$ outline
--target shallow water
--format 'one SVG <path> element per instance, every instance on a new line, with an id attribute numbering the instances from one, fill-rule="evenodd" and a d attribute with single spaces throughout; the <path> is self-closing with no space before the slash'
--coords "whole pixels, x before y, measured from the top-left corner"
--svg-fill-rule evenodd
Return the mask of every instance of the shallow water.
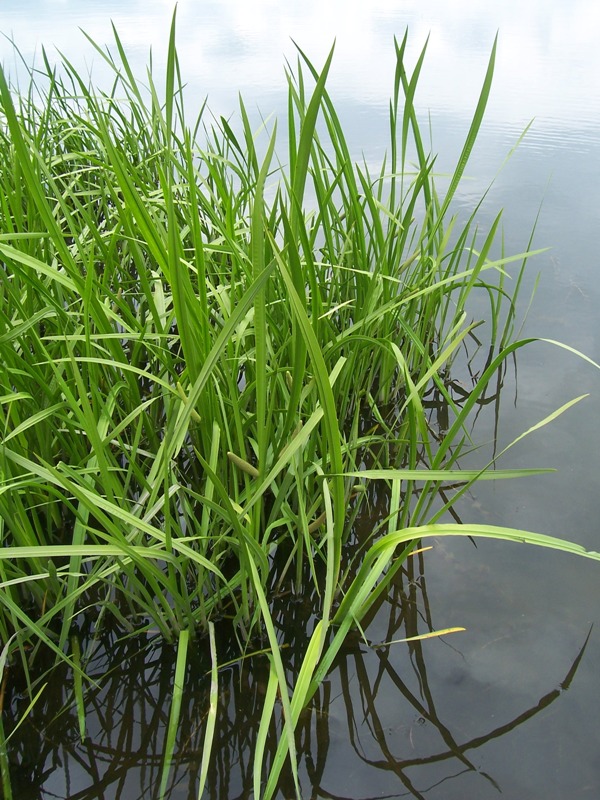
<path id="1" fill-rule="evenodd" d="M 429 32 L 430 40 L 417 102 L 424 119 L 429 113 L 439 172 L 450 170 L 465 137 L 496 30 L 500 30 L 495 79 L 486 119 L 458 199 L 459 211 L 469 213 L 532 117 L 534 125 L 492 187 L 484 207 L 484 225 L 503 206 L 507 252 L 524 250 L 542 199 L 534 246 L 552 248 L 530 263 L 529 289 L 539 271 L 541 280 L 523 332 L 566 342 L 600 362 L 600 336 L 597 232 L 600 220 L 600 51 L 596 41 L 600 9 L 593 0 L 491 4 L 481 1 L 340 3 L 290 2 L 195 2 L 179 0 L 179 52 L 191 109 L 207 96 L 215 114 L 235 114 L 238 91 L 264 114 L 283 114 L 285 102 L 284 58 L 295 59 L 291 36 L 318 65 L 337 36 L 336 54 L 329 84 L 355 153 L 377 164 L 385 147 L 387 105 L 394 69 L 393 36 L 410 31 L 409 57 L 414 61 Z M 463 625 L 468 631 L 443 640 L 379 650 L 355 642 L 337 662 L 302 730 L 302 775 L 305 797 L 424 797 L 428 800 L 478 797 L 557 799 L 600 796 L 599 672 L 600 639 L 594 626 L 581 661 L 576 661 L 600 609 L 600 576 L 597 565 L 529 547 L 440 541 L 386 601 L 366 632 L 372 644 L 427 629 Z M 546 343 L 520 351 L 517 383 L 509 374 L 502 399 L 498 436 L 502 446 L 576 394 L 592 395 L 555 423 L 516 445 L 501 466 L 556 466 L 558 475 L 481 486 L 460 504 L 462 519 L 540 530 L 600 550 L 600 482 L 598 477 L 600 372 Z M 64 713 L 51 728 L 47 722 L 68 698 L 60 681 L 36 712 L 16 753 L 23 762 L 18 797 L 109 798 L 153 797 L 158 783 L 174 658 L 157 647 L 134 658 L 112 642 L 116 673 L 93 702 L 86 743 L 79 744 L 74 712 Z M 95 80 L 102 82 L 102 66 L 76 28 L 82 26 L 100 43 L 111 42 L 110 17 L 141 73 L 151 45 L 156 71 L 164 59 L 172 2 L 84 2 L 72 0 L 4 0 L 0 8 L 0 31 L 13 35 L 28 63 L 41 42 L 59 47 L 78 65 L 91 64 Z M 223 675 L 222 703 L 231 714 L 218 733 L 219 755 L 210 781 L 212 798 L 251 797 L 251 732 L 258 723 L 262 682 L 260 662 L 243 671 L 237 665 Z M 207 683 L 203 676 L 188 701 L 171 798 L 192 798 L 199 764 Z M 476 441 L 488 441 L 495 426 L 494 407 L 483 407 L 475 428 Z M 7 41 L 2 40 L 0 58 L 13 74 L 20 72 Z M 200 652 L 189 674 L 204 675 L 206 665 Z M 99 654 L 98 675 L 106 667 Z"/>

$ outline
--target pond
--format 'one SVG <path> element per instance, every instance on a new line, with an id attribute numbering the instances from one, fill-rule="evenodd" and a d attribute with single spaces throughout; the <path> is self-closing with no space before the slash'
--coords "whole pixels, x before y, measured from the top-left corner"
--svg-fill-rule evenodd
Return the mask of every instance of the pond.
<path id="1" fill-rule="evenodd" d="M 537 219 L 534 246 L 550 248 L 531 260 L 521 297 L 524 335 L 561 341 L 600 362 L 600 256 L 596 241 L 600 224 L 600 51 L 597 45 L 600 7 L 591 0 L 486 3 L 482 0 L 344 3 L 179 0 L 178 50 L 191 108 L 207 99 L 212 112 L 235 118 L 239 91 L 254 117 L 286 114 L 285 59 L 296 60 L 292 39 L 319 65 L 337 39 L 329 84 L 355 157 L 378 163 L 386 146 L 388 103 L 393 84 L 394 38 L 409 30 L 409 58 L 413 63 L 428 36 L 429 43 L 416 103 L 425 125 L 430 120 L 437 172 L 450 172 L 466 135 L 496 32 L 500 31 L 494 85 L 481 133 L 456 200 L 457 214 L 468 214 L 495 177 L 483 205 L 481 220 L 487 226 L 502 207 L 506 252 L 524 252 Z M 455 625 L 467 630 L 456 635 L 382 649 L 353 639 L 338 658 L 300 729 L 299 760 L 304 797 L 361 799 L 413 797 L 431 800 L 472 797 L 558 800 L 600 796 L 600 635 L 600 573 L 596 564 L 547 551 L 489 542 L 439 540 L 413 563 L 370 621 L 366 638 L 371 645 Z M 508 525 L 573 540 L 590 549 L 600 550 L 600 424 L 600 372 L 565 350 L 539 342 L 521 352 L 514 371 L 506 375 L 500 404 L 481 407 L 474 425 L 473 441 L 491 450 L 494 435 L 500 449 L 571 398 L 589 392 L 591 396 L 511 449 L 502 459 L 501 467 L 557 467 L 557 474 L 479 485 L 460 501 L 457 511 L 463 521 Z M 70 696 L 60 673 L 35 708 L 14 747 L 16 798 L 155 798 L 160 778 L 175 655 L 155 642 L 127 644 L 108 632 L 90 669 L 93 678 L 108 675 L 88 700 L 87 738 L 81 743 L 74 709 L 59 713 Z M 0 12 L 0 31 L 15 41 L 28 64 L 44 44 L 54 60 L 53 45 L 101 84 L 106 73 L 78 28 L 102 45 L 112 43 L 112 19 L 137 72 L 143 74 L 151 46 L 156 73 L 164 64 L 173 4 L 169 1 L 4 0 Z M 260 720 L 260 700 L 267 687 L 263 663 L 256 657 L 250 665 L 236 663 L 223 672 L 219 705 L 222 713 L 206 795 L 222 800 L 252 796 L 252 740 Z M 199 683 L 186 694 L 169 798 L 196 798 L 211 663 L 200 645 L 190 661 Z M 295 607 L 283 596 L 278 620 L 296 619 L 299 631 L 310 616 L 310 597 Z M 14 76 L 22 70 L 7 39 L 0 40 L 0 60 Z M 302 644 L 289 629 L 289 669 Z M 505 166 L 503 161 L 532 119 L 533 123 Z M 291 781 L 280 796 L 293 797 Z"/>

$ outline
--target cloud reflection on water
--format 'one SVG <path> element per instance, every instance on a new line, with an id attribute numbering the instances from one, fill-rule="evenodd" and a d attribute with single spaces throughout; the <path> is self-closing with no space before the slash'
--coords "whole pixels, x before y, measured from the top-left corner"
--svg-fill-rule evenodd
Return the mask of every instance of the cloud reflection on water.
<path id="1" fill-rule="evenodd" d="M 235 107 L 238 90 L 269 114 L 271 104 L 280 105 L 284 96 L 283 58 L 295 59 L 292 36 L 318 64 L 336 39 L 336 56 L 328 86 L 338 97 L 375 107 L 386 113 L 394 66 L 393 36 L 410 29 L 409 54 L 414 59 L 429 34 L 428 54 L 419 91 L 419 105 L 436 113 L 470 117 L 496 30 L 500 32 L 496 78 L 487 117 L 488 123 L 520 132 L 533 115 L 537 118 L 533 143 L 541 139 L 551 144 L 568 133 L 586 141 L 599 136 L 600 102 L 594 79 L 600 72 L 600 50 L 594 41 L 600 25 L 600 6 L 590 0 L 580 0 L 566 4 L 558 0 L 534 0 L 526 4 L 513 0 L 492 6 L 480 0 L 457 0 L 451 4 L 412 0 L 400 4 L 384 0 L 368 4 L 336 0 L 325 5 L 312 0 L 279 4 L 269 0 L 213 0 L 199 4 L 190 0 L 179 0 L 178 45 L 183 72 L 194 91 L 209 93 L 213 110 L 226 114 Z M 112 41 L 111 17 L 140 71 L 144 70 L 150 45 L 158 67 L 166 52 L 166 32 L 174 4 L 169 0 L 94 3 L 71 0 L 5 0 L 0 17 L 0 30 L 13 35 L 28 62 L 42 42 L 66 50 L 76 63 L 90 63 L 89 45 L 77 29 L 82 27 L 101 44 Z M 4 61 L 11 61 L 10 46 L 2 41 L 0 55 Z"/>

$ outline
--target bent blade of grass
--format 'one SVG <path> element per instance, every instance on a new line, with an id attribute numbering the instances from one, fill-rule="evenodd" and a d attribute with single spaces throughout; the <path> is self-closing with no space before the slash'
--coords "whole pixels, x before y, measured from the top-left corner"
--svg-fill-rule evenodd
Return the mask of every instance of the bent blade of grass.
<path id="1" fill-rule="evenodd" d="M 54 317 L 57 313 L 51 308 L 45 308 L 34 314 L 28 319 L 19 324 L 13 326 L 4 334 L 0 338 L 0 346 L 12 341 L 19 340 L 23 334 L 27 332 L 29 329 L 34 328 L 44 319 Z M 19 253 L 21 252 L 13 248 L 12 253 Z"/>
<path id="2" fill-rule="evenodd" d="M 11 432 L 2 439 L 2 444 L 6 444 L 12 439 L 19 436 L 42 421 L 57 414 L 55 413 L 65 407 L 65 403 L 61 402 L 40 411 L 26 418 L 19 424 L 13 428 Z M 19 397 L 17 394 L 10 401 L 17 399 L 32 399 L 29 395 Z M 0 398 L 1 403 L 3 398 Z"/>
<path id="3" fill-rule="evenodd" d="M 600 561 L 600 553 L 587 550 L 579 544 L 529 531 L 495 526 L 460 524 L 438 524 L 418 527 L 411 527 L 386 535 L 369 548 L 359 570 L 342 600 L 333 621 L 337 628 L 336 634 L 324 653 L 314 674 L 310 689 L 306 694 L 305 701 L 309 701 L 326 675 L 352 627 L 360 623 L 370 608 L 373 595 L 381 593 L 381 585 L 387 583 L 386 577 L 395 574 L 395 569 L 390 567 L 396 558 L 404 560 L 414 548 L 414 544 L 425 538 L 450 537 L 469 537 L 494 539 L 543 547 Z M 396 550 L 402 546 L 401 554 L 396 556 Z"/>
<path id="4" fill-rule="evenodd" d="M 78 363 L 91 364 L 96 364 L 100 366 L 113 367 L 118 366 L 119 371 L 130 373 L 155 384 L 185 402 L 190 400 L 186 397 L 181 398 L 180 390 L 160 376 L 134 365 L 127 363 L 119 363 L 116 366 L 114 361 L 106 358 L 90 356 L 77 356 L 73 359 Z M 156 402 L 156 398 L 151 398 L 138 407 L 134 409 L 126 419 L 131 420 L 151 404 Z M 58 357 L 53 359 L 53 365 L 72 362 L 71 356 L 62 358 Z M 120 430 L 120 427 L 114 430 Z"/>
<path id="5" fill-rule="evenodd" d="M 40 260 L 9 245 L 0 244 L 0 253 L 9 260 L 13 260 L 33 270 L 37 273 L 43 274 L 65 287 L 71 292 L 75 293 L 77 288 L 72 278 L 69 274 L 56 269 L 54 266 L 46 264 Z"/>
<path id="6" fill-rule="evenodd" d="M 349 615 L 359 621 L 362 615 L 361 607 L 369 593 L 381 576 L 387 564 L 401 544 L 405 547 L 425 538 L 444 537 L 469 537 L 494 539 L 543 547 L 595 560 L 600 562 L 600 553 L 588 550 L 573 542 L 546 535 L 524 530 L 504 527 L 472 524 L 454 524 L 450 523 L 410 527 L 384 536 L 369 549 L 359 571 L 342 601 L 333 622 L 337 624 Z"/>
<path id="7" fill-rule="evenodd" d="M 540 337 L 535 340 L 547 343 L 566 350 L 580 358 L 600 370 L 600 365 L 595 361 L 577 349 L 565 343 L 556 340 Z"/>

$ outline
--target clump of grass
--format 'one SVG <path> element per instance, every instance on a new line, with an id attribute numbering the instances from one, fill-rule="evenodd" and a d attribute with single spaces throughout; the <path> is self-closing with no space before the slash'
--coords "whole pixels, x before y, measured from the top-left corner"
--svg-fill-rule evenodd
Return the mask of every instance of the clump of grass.
<path id="1" fill-rule="evenodd" d="M 64 659 L 74 618 L 90 612 L 131 632 L 156 630 L 180 648 L 177 676 L 184 673 L 188 639 L 229 617 L 242 643 L 258 632 L 269 640 L 271 670 L 256 750 L 255 796 L 272 797 L 285 757 L 295 764 L 294 728 L 351 627 L 360 623 L 419 540 L 430 535 L 478 535 L 539 544 L 599 558 L 573 545 L 527 532 L 488 527 L 435 524 L 474 480 L 513 478 L 541 470 L 459 470 L 459 455 L 470 446 L 469 413 L 507 359 L 528 341 L 512 339 L 516 297 L 508 289 L 509 270 L 516 269 L 515 288 L 531 252 L 494 256 L 500 214 L 483 238 L 476 229 L 476 212 L 460 226 L 451 206 L 480 127 L 492 81 L 495 45 L 461 156 L 442 199 L 436 187 L 433 157 L 425 151 L 413 102 L 426 49 L 410 75 L 405 68 L 406 37 L 396 45 L 397 64 L 390 107 L 390 154 L 376 174 L 353 160 L 326 84 L 333 50 L 319 72 L 300 50 L 297 69 L 288 73 L 287 155 L 277 151 L 277 124 L 255 133 L 242 100 L 237 128 L 225 119 L 209 122 L 204 107 L 193 122 L 186 115 L 172 24 L 164 93 L 149 72 L 146 86 L 136 80 L 115 30 L 116 57 L 89 42 L 114 71 L 114 84 L 105 93 L 91 88 L 64 57 L 59 72 L 44 58 L 44 72 L 32 72 L 28 92 L 18 94 L 0 72 L 0 343 L 1 355 L 0 632 L 27 664 L 26 645 L 42 643 Z M 316 623 L 293 692 L 288 691 L 267 589 L 275 562 L 283 582 L 299 594 L 308 580 L 320 599 Z M 468 312 L 473 292 L 488 298 L 489 350 L 480 376 L 459 406 L 447 388 L 453 362 L 479 323 Z M 373 480 L 386 483 L 387 511 L 368 541 L 356 542 L 354 522 L 365 510 Z M 285 718 L 278 753 L 264 787 L 261 755 L 279 694 Z M 423 403 L 432 386 L 447 409 L 447 431 L 436 430 Z M 169 730 L 173 745 L 182 687 L 177 685 Z M 76 674 L 83 674 L 78 655 L 73 654 Z M 210 754 L 210 725 L 204 751 Z"/>

